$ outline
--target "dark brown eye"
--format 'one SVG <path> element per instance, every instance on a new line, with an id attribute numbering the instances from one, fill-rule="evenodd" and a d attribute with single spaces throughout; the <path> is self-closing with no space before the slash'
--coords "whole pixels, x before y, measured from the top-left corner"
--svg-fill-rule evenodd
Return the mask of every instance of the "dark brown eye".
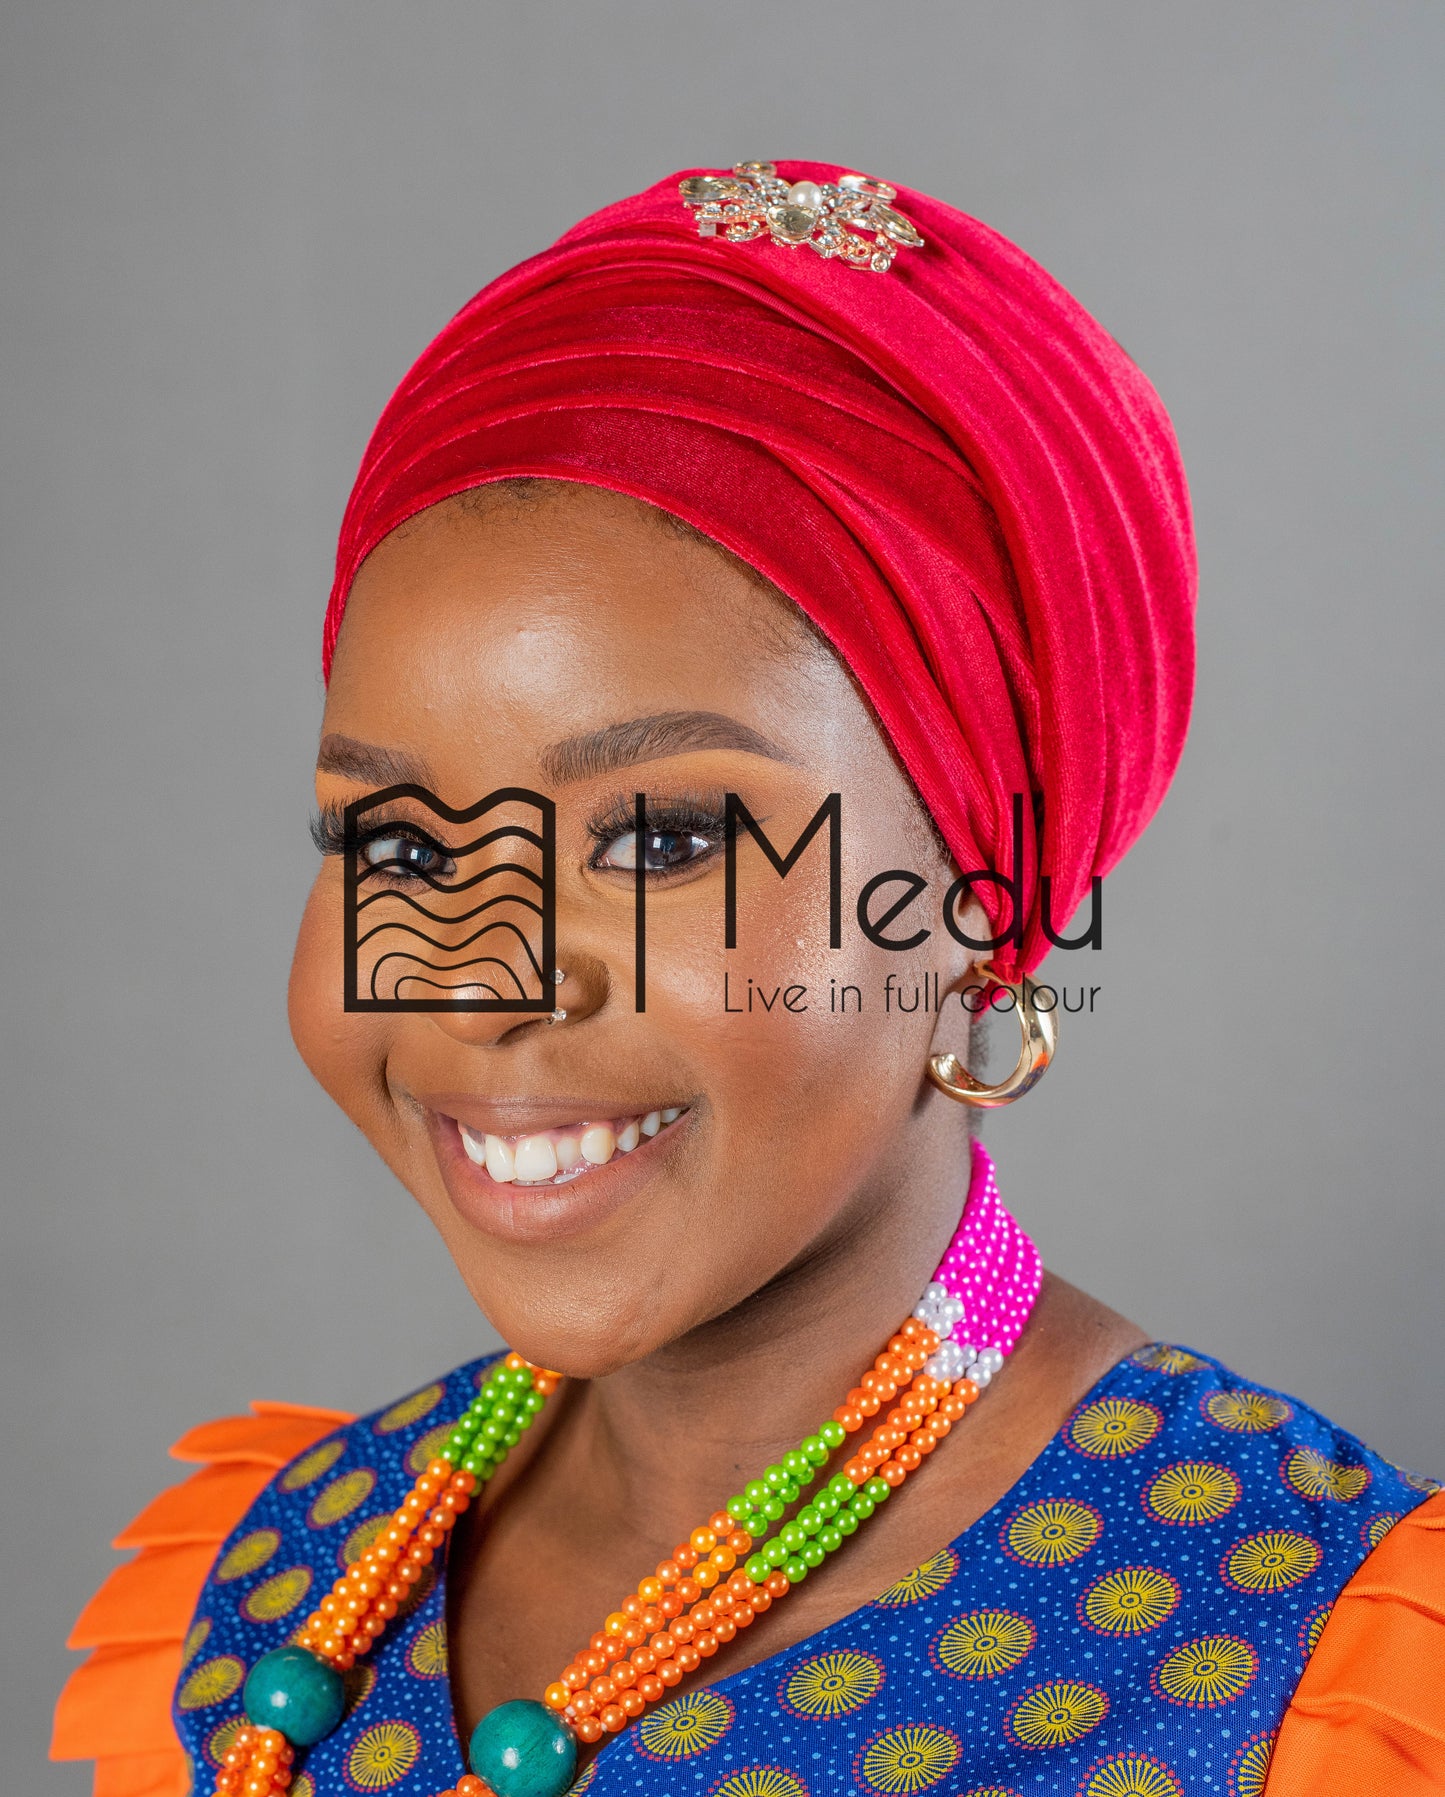
<path id="1" fill-rule="evenodd" d="M 688 831 L 649 830 L 641 839 L 643 866 L 647 872 L 659 872 L 686 865 L 712 851 L 717 845 L 713 839 Z M 638 864 L 638 833 L 634 830 L 617 835 L 595 858 L 595 866 L 635 872 Z"/>
<path id="2" fill-rule="evenodd" d="M 365 841 L 359 847 L 360 873 L 438 881 L 455 871 L 454 864 L 432 844 L 406 835 L 377 835 Z"/>

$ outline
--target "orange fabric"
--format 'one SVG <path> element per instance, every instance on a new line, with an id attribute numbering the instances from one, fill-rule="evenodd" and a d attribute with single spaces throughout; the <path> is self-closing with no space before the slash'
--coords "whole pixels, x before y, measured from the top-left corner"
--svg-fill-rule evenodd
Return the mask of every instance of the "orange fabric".
<path id="1" fill-rule="evenodd" d="M 121 1642 L 182 1640 L 215 1555 L 215 1539 L 188 1545 L 145 1549 L 140 1555 L 113 1570 L 80 1615 L 65 1645 L 71 1648 L 103 1647 Z"/>
<path id="2" fill-rule="evenodd" d="M 234 1463 L 208 1467 L 162 1491 L 111 1543 L 118 1549 L 169 1546 L 216 1540 L 216 1517 L 231 1514 L 241 1516 L 273 1476 L 275 1469 L 268 1464 Z"/>
<path id="3" fill-rule="evenodd" d="M 1279 1730 L 1264 1797 L 1438 1797 L 1445 1792 L 1445 1495 L 1435 1495 L 1394 1526 L 1365 1561 L 1338 1598 Z"/>
<path id="4" fill-rule="evenodd" d="M 184 1759 L 172 1725 L 170 1707 L 182 1660 L 182 1642 L 178 1640 L 162 1643 L 109 1645 L 98 1649 L 71 1676 L 63 1690 L 56 1710 L 50 1757 L 57 1759 L 100 1759 L 114 1755 L 151 1755 L 169 1753 Z"/>
<path id="5" fill-rule="evenodd" d="M 171 1754 L 109 1757 L 97 1763 L 94 1797 L 190 1797 L 190 1778 L 184 1761 Z"/>
<path id="6" fill-rule="evenodd" d="M 252 1463 L 283 1467 L 301 1451 L 342 1422 L 354 1419 L 337 1412 L 277 1413 L 273 1411 L 257 1415 L 226 1417 L 200 1426 L 188 1432 L 169 1450 L 172 1458 L 209 1464 Z"/>
<path id="7" fill-rule="evenodd" d="M 172 1696 L 182 1668 L 184 1637 L 216 1553 L 276 1471 L 331 1431 L 355 1420 L 349 1412 L 273 1403 L 255 1403 L 250 1416 L 228 1417 L 190 1431 L 171 1451 L 175 1458 L 202 1462 L 202 1470 L 161 1494 L 116 1539 L 117 1546 L 140 1546 L 141 1553 L 112 1572 L 79 1617 L 68 1644 L 95 1649 L 71 1676 L 57 1703 L 51 1749 L 52 1759 L 95 1759 L 94 1797 L 187 1797 L 191 1771 L 170 1719 Z"/>

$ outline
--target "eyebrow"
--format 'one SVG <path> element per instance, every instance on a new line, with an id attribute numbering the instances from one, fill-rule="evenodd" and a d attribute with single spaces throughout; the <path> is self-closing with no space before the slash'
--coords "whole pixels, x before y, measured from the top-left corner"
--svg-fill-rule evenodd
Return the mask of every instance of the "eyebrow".
<path id="1" fill-rule="evenodd" d="M 790 764 L 794 759 L 762 733 L 734 718 L 711 711 L 672 711 L 612 724 L 550 744 L 540 752 L 539 762 L 545 774 L 556 784 L 564 784 L 688 751 L 711 750 L 736 750 Z"/>
<path id="2" fill-rule="evenodd" d="M 432 788 L 433 782 L 430 770 L 425 760 L 406 751 L 386 748 L 335 732 L 324 735 L 318 750 L 317 771 L 334 774 L 376 788 L 401 784 L 415 784 Z"/>
<path id="3" fill-rule="evenodd" d="M 707 711 L 673 711 L 615 723 L 553 743 L 540 750 L 538 758 L 543 773 L 557 786 L 692 750 L 735 750 L 790 764 L 794 759 L 762 733 L 728 715 Z M 316 769 L 374 787 L 411 783 L 436 790 L 426 759 L 408 751 L 384 747 L 334 732 L 322 736 Z"/>

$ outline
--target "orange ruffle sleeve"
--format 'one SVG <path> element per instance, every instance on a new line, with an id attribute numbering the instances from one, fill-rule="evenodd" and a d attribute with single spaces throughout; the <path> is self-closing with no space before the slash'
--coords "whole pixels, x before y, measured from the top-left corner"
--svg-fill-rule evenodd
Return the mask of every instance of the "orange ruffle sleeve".
<path id="1" fill-rule="evenodd" d="M 78 1619 L 66 1645 L 93 1650 L 64 1686 L 56 1709 L 50 1755 L 55 1760 L 95 1759 L 94 1797 L 188 1797 L 190 1766 L 172 1725 L 171 1700 L 182 1666 L 183 1644 L 196 1604 L 217 1552 L 274 1474 L 322 1436 L 355 1420 L 349 1412 L 258 1401 L 249 1415 L 224 1418 L 192 1430 L 170 1449 L 173 1458 L 202 1464 L 200 1471 L 163 1492 L 114 1540 L 115 1547 L 139 1549 L 134 1558 L 114 1569 Z"/>
<path id="2" fill-rule="evenodd" d="M 1367 1558 L 1337 1599 L 1278 1733 L 1263 1797 L 1440 1797 L 1445 1791 L 1445 1492 L 1432 1497 L 1396 1524 Z"/>

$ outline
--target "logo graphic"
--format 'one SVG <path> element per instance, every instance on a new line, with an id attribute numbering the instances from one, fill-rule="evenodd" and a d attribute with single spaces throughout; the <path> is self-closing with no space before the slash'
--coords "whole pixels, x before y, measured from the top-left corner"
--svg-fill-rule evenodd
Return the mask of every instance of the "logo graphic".
<path id="1" fill-rule="evenodd" d="M 424 787 L 404 783 L 372 793 L 344 808 L 345 1010 L 551 1012 L 555 966 L 555 806 L 547 797 L 525 788 L 500 788 L 464 810 L 453 810 Z M 420 827 L 410 811 L 404 820 L 376 815 L 403 800 L 437 820 L 434 828 Z"/>

